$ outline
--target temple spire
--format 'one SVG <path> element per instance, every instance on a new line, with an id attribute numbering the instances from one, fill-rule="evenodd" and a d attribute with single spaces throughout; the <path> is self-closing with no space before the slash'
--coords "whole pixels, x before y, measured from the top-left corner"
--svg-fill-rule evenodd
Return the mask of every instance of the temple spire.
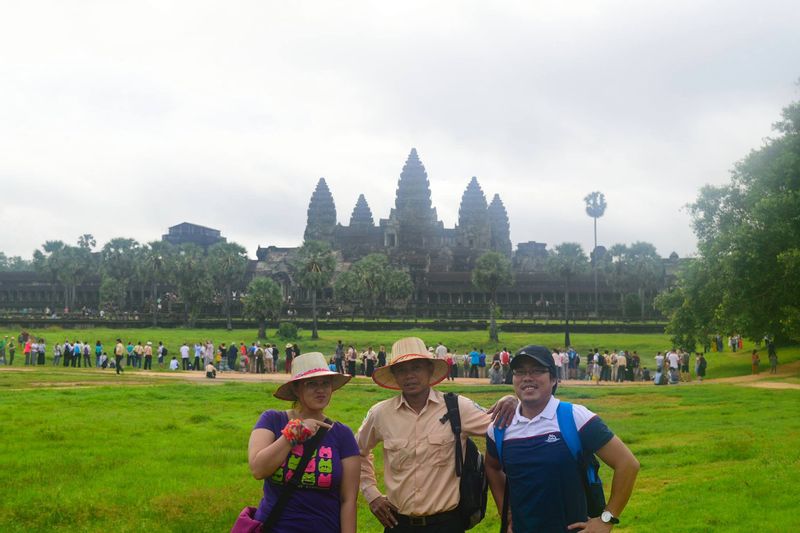
<path id="1" fill-rule="evenodd" d="M 374 226 L 373 216 L 370 208 L 363 194 L 360 194 L 358 198 L 350 219 L 350 227 L 354 227 L 357 226 L 362 227 L 366 226 L 370 227 Z"/>
<path id="2" fill-rule="evenodd" d="M 304 241 L 317 240 L 332 243 L 336 224 L 336 210 L 333 198 L 324 178 L 320 178 L 315 190 L 312 195 L 307 212 L 307 223 L 304 235 Z"/>
<path id="3" fill-rule="evenodd" d="M 458 229 L 462 246 L 477 250 L 488 248 L 490 239 L 489 225 L 486 199 L 476 177 L 472 177 L 462 196 L 459 212 L 459 220 Z"/>
<path id="4" fill-rule="evenodd" d="M 510 257 L 512 253 L 512 244 L 510 238 L 510 225 L 506 209 L 499 195 L 495 194 L 488 208 L 488 215 L 491 238 L 490 243 L 490 248 L 494 251 L 496 251 Z"/>
<path id="5" fill-rule="evenodd" d="M 434 238 L 437 219 L 436 211 L 432 206 L 428 176 L 415 148 L 412 148 L 400 176 L 396 194 L 395 211 L 400 227 L 399 245 L 404 248 L 428 248 L 435 247 L 436 243 Z"/>

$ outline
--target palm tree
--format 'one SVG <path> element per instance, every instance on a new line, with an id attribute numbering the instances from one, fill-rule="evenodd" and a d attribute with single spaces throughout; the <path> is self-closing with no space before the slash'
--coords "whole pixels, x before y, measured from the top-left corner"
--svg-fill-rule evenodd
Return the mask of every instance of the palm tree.
<path id="1" fill-rule="evenodd" d="M 586 206 L 586 212 L 594 221 L 594 247 L 591 254 L 591 263 L 594 277 L 595 315 L 597 316 L 599 310 L 598 299 L 597 256 L 595 258 L 597 247 L 597 219 L 603 216 L 607 206 L 603 192 L 595 191 L 588 194 L 584 199 Z"/>
<path id="2" fill-rule="evenodd" d="M 259 277 L 253 279 L 248 286 L 245 294 L 242 299 L 243 307 L 243 314 L 256 320 L 258 324 L 258 338 L 262 339 L 266 337 L 266 320 L 271 316 L 279 316 L 282 299 L 281 289 L 275 281 L 269 278 L 263 277 Z"/>
<path id="3" fill-rule="evenodd" d="M 160 303 L 158 292 L 159 283 L 166 282 L 170 271 L 169 267 L 172 263 L 171 256 L 174 254 L 173 245 L 168 242 L 162 241 L 152 241 L 143 247 L 140 266 L 143 279 L 150 282 L 150 296 L 152 312 L 153 327 L 157 327 L 158 314 Z"/>
<path id="4" fill-rule="evenodd" d="M 312 339 L 318 339 L 316 298 L 318 291 L 327 287 L 333 276 L 336 264 L 336 260 L 330 248 L 326 243 L 319 241 L 306 241 L 298 251 L 292 266 L 293 276 L 300 286 L 310 292 L 312 303 Z"/>
<path id="5" fill-rule="evenodd" d="M 569 299 L 570 281 L 587 270 L 588 264 L 587 259 L 580 244 L 567 242 L 556 246 L 547 261 L 547 270 L 552 274 L 564 280 L 564 306 L 565 328 L 565 348 L 570 345 L 569 326 Z"/>
<path id="6" fill-rule="evenodd" d="M 231 311 L 231 301 L 234 288 L 238 289 L 241 285 L 248 265 L 248 260 L 245 248 L 235 242 L 221 242 L 209 247 L 208 256 L 212 279 L 216 289 L 222 293 L 228 331 L 232 330 Z"/>
<path id="7" fill-rule="evenodd" d="M 645 293 L 647 289 L 651 289 L 657 286 L 664 276 L 664 269 L 662 261 L 656 250 L 655 246 L 650 243 L 638 241 L 634 243 L 628 248 L 627 259 L 632 277 L 632 280 L 636 285 L 640 302 L 640 319 L 644 321 L 645 315 Z"/>
<path id="8" fill-rule="evenodd" d="M 490 341 L 495 342 L 499 342 L 496 321 L 496 310 L 497 290 L 502 286 L 511 284 L 513 280 L 511 270 L 511 264 L 508 258 L 502 254 L 495 252 L 486 252 L 477 259 L 472 275 L 472 283 L 480 290 L 489 293 L 490 297 L 489 307 L 490 315 Z"/>

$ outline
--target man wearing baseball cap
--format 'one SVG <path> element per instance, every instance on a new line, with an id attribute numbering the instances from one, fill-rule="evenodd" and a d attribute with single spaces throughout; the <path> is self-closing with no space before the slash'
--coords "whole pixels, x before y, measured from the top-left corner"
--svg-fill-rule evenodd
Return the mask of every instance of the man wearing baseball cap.
<path id="1" fill-rule="evenodd" d="M 445 360 L 434 358 L 420 338 L 403 338 L 393 345 L 389 364 L 374 371 L 372 378 L 380 387 L 401 391 L 400 395 L 378 403 L 369 410 L 356 436 L 361 456 L 361 490 L 373 513 L 385 528 L 393 533 L 463 533 L 464 526 L 457 510 L 459 499 L 459 483 L 455 469 L 455 438 L 449 423 L 443 418 L 447 411 L 443 394 L 432 387 L 447 377 L 448 366 Z M 484 435 L 491 419 L 490 415 L 471 400 L 458 395 L 462 435 L 462 449 L 466 449 L 466 436 Z M 372 450 L 379 442 L 383 442 L 385 496 L 378 487 L 373 462 Z M 507 396 L 491 410 L 500 423 L 512 417 L 518 401 L 512 396 Z"/>
<path id="2" fill-rule="evenodd" d="M 624 443 L 616 437 L 599 417 L 583 406 L 564 404 L 554 396 L 558 385 L 557 369 L 550 350 L 542 346 L 532 345 L 520 349 L 510 363 L 515 392 L 521 403 L 508 428 L 497 434 L 491 425 L 487 433 L 486 471 L 492 493 L 499 509 L 503 509 L 504 498 L 509 497 L 511 525 L 515 533 L 579 531 L 584 532 L 608 532 L 616 524 L 631 494 L 640 465 Z M 567 441 L 579 442 L 583 458 L 595 454 L 614 471 L 610 496 L 600 516 L 590 517 L 584 484 L 586 471 L 582 469 Z M 565 425 L 570 423 L 570 418 L 574 419 L 574 427 L 560 427 L 559 419 L 565 420 Z M 497 449 L 502 449 L 502 463 Z M 502 440 L 500 447 L 495 439 Z M 510 494 L 504 493 L 507 486 Z"/>

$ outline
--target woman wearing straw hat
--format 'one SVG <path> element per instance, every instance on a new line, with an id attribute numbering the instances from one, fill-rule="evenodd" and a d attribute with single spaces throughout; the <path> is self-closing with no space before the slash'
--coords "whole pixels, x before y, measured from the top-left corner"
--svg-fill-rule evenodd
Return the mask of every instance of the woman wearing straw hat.
<path id="1" fill-rule="evenodd" d="M 360 465 L 359 450 L 350 428 L 339 422 L 333 422 L 325 417 L 324 410 L 329 404 L 333 392 L 347 383 L 352 378 L 329 370 L 322 353 L 312 352 L 295 357 L 292 363 L 292 378 L 273 393 L 276 398 L 294 402 L 293 408 L 286 411 L 268 410 L 262 414 L 251 434 L 248 453 L 251 471 L 256 479 L 264 479 L 264 494 L 254 519 L 271 524 L 270 532 L 343 532 L 352 533 L 356 532 L 356 506 Z M 287 490 L 290 494 L 278 516 L 271 516 L 282 492 Z M 313 453 L 304 449 L 304 443 L 312 443 Z M 290 487 L 292 478 L 298 484 L 295 493 Z M 302 460 L 307 460 L 307 466 L 299 472 Z M 318 431 L 325 432 L 320 441 Z"/>

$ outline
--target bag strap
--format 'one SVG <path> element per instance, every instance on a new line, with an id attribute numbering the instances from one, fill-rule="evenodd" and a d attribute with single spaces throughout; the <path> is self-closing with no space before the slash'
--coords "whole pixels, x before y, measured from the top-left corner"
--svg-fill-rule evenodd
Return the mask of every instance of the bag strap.
<path id="1" fill-rule="evenodd" d="M 456 473 L 457 477 L 461 477 L 462 472 L 463 456 L 461 441 L 461 425 L 457 394 L 450 392 L 444 394 L 445 404 L 447 408 L 447 412 L 440 420 L 441 424 L 449 420 L 453 432 L 455 436 L 455 442 L 456 454 L 455 458 L 456 464 Z"/>
<path id="2" fill-rule="evenodd" d="M 510 504 L 509 489 L 510 491 L 508 476 L 506 475 L 504 492 L 501 515 L 501 522 L 500 533 L 507 533 L 508 529 L 508 515 Z M 505 431 L 505 428 L 500 429 L 494 425 L 493 432 L 495 445 L 502 471 L 505 471 L 502 458 L 503 443 Z"/>
<path id="3" fill-rule="evenodd" d="M 574 459 L 578 461 L 582 452 L 581 444 L 573 414 L 573 406 L 570 402 L 560 401 L 557 410 L 557 418 L 560 432 Z"/>
<path id="4" fill-rule="evenodd" d="M 315 435 L 310 439 L 304 442 L 304 452 L 297 466 L 293 471 L 292 477 L 284 486 L 276 503 L 271 510 L 263 525 L 263 531 L 269 531 L 276 523 L 283 511 L 295 489 L 299 486 L 301 477 L 300 473 L 304 471 L 315 451 L 329 429 L 324 427 L 319 428 Z M 326 417 L 325 422 L 331 425 L 334 423 Z"/>

